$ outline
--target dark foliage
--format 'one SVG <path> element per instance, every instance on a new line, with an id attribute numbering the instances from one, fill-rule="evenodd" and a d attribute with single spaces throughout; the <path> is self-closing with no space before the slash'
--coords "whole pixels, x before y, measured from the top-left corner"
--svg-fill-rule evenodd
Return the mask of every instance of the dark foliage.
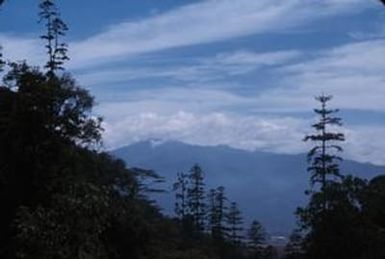
<path id="1" fill-rule="evenodd" d="M 366 180 L 361 179 L 350 176 L 345 176 L 340 173 L 337 162 L 341 158 L 327 151 L 333 150 L 340 152 L 341 148 L 332 142 L 345 140 L 341 133 L 331 133 L 326 130 L 326 125 L 341 125 L 340 119 L 332 116 L 337 110 L 326 110 L 326 103 L 332 97 L 322 96 L 317 99 L 321 102 L 321 109 L 314 111 L 321 116 L 320 121 L 312 126 L 320 133 L 313 135 L 309 135 L 305 139 L 320 142 L 309 153 L 311 165 L 308 170 L 312 172 L 311 183 L 321 183 L 321 188 L 311 193 L 310 201 L 306 207 L 297 209 L 301 229 L 305 234 L 303 238 L 295 236 L 287 248 L 289 249 L 288 258 L 324 258 L 379 259 L 385 257 L 384 248 L 385 241 L 382 220 L 385 203 L 385 197 L 383 193 L 384 182 L 382 177 L 375 178 L 368 184 Z"/>

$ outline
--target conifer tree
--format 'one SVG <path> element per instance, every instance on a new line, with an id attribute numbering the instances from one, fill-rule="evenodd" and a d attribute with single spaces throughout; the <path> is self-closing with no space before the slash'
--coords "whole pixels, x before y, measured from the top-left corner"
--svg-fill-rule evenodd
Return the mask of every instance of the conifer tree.
<path id="1" fill-rule="evenodd" d="M 3 67 L 5 63 L 3 59 L 2 48 L 0 44 L 0 72 L 4 71 L 3 70 Z"/>
<path id="2" fill-rule="evenodd" d="M 333 115 L 339 111 L 338 109 L 331 109 L 327 108 L 328 101 L 332 100 L 332 96 L 327 96 L 323 94 L 315 98 L 320 103 L 321 107 L 318 109 L 314 109 L 314 111 L 319 117 L 319 121 L 312 125 L 316 133 L 305 136 L 304 141 L 311 141 L 314 143 L 314 147 L 308 152 L 308 161 L 310 165 L 307 170 L 311 173 L 311 182 L 312 186 L 319 184 L 322 191 L 325 188 L 328 180 L 342 179 L 342 175 L 340 174 L 338 162 L 342 160 L 342 158 L 336 154 L 343 151 L 342 147 L 338 145 L 338 142 L 345 141 L 344 134 L 333 131 L 333 127 L 340 126 L 342 125 L 340 118 Z"/>
<path id="3" fill-rule="evenodd" d="M 193 223 L 195 227 L 199 232 L 204 230 L 205 209 L 206 209 L 205 199 L 204 180 L 204 174 L 201 168 L 197 163 L 190 169 L 189 174 L 190 186 L 188 190 L 188 202 L 189 210 L 191 213 Z"/>
<path id="4" fill-rule="evenodd" d="M 178 173 L 177 174 L 177 180 L 174 184 L 172 189 L 176 192 L 175 197 L 176 201 L 175 202 L 175 212 L 177 216 L 180 220 L 184 220 L 186 217 L 188 213 L 188 202 L 187 198 L 188 194 L 188 186 L 189 182 L 188 179 L 188 175 L 182 172 Z"/>
<path id="5" fill-rule="evenodd" d="M 209 209 L 208 218 L 209 228 L 211 232 L 212 237 L 216 240 L 223 240 L 226 229 L 224 223 L 227 208 L 226 203 L 227 199 L 224 192 L 225 188 L 222 186 L 218 187 L 218 188 L 210 190 L 208 197 L 209 199 Z"/>
<path id="6" fill-rule="evenodd" d="M 266 240 L 266 233 L 263 227 L 259 221 L 255 220 L 253 220 L 247 233 L 248 237 L 248 242 L 250 247 L 256 247 L 262 245 Z"/>
<path id="7" fill-rule="evenodd" d="M 302 242 L 303 252 L 306 258 L 363 258 L 358 254 L 363 250 L 361 246 L 351 244 L 363 243 L 359 239 L 366 231 L 361 232 L 360 229 L 353 226 L 362 224 L 359 212 L 361 208 L 357 194 L 364 184 L 362 180 L 349 176 L 345 176 L 340 173 L 338 162 L 342 160 L 338 155 L 343 149 L 337 144 L 345 140 L 344 135 L 333 130 L 333 127 L 342 126 L 341 119 L 334 115 L 339 111 L 335 109 L 328 109 L 327 104 L 333 97 L 322 95 L 316 98 L 321 104 L 321 108 L 314 111 L 320 116 L 319 121 L 312 126 L 317 130 L 315 134 L 306 136 L 305 140 L 313 141 L 315 145 L 309 152 L 308 157 L 310 164 L 308 171 L 311 172 L 311 182 L 313 187 L 317 184 L 318 189 L 311 191 L 310 201 L 306 207 L 297 209 L 297 214 L 299 217 L 302 230 L 305 230 L 305 235 Z"/>
<path id="8" fill-rule="evenodd" d="M 229 207 L 229 209 L 227 215 L 226 214 L 228 229 L 228 239 L 235 245 L 239 245 L 241 242 L 243 237 L 241 233 L 243 230 L 243 220 L 241 212 L 238 207 L 237 203 L 236 202 L 232 202 Z"/>
<path id="9" fill-rule="evenodd" d="M 292 234 L 290 235 L 289 240 L 285 248 L 286 259 L 299 259 L 303 258 L 303 248 L 302 250 L 303 237 L 300 231 L 298 230 L 294 230 Z"/>
<path id="10" fill-rule="evenodd" d="M 4 71 L 3 70 L 3 67 L 5 63 L 3 59 L 3 54 L 1 52 L 1 45 L 0 47 L 0 72 Z"/>
<path id="11" fill-rule="evenodd" d="M 65 61 L 69 59 L 67 55 L 67 44 L 60 41 L 60 38 L 65 35 L 68 28 L 64 21 L 60 18 L 60 14 L 57 9 L 53 0 L 43 0 L 39 5 L 40 11 L 39 15 L 40 17 L 40 21 L 45 21 L 46 33 L 40 37 L 46 41 L 46 46 L 48 56 L 48 60 L 45 66 L 50 74 L 54 73 L 57 69 L 63 69 L 63 65 Z"/>

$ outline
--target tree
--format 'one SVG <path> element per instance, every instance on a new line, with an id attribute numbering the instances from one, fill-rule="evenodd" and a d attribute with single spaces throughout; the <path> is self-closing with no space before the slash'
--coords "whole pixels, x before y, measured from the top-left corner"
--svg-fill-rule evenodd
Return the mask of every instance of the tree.
<path id="1" fill-rule="evenodd" d="M 67 25 L 63 21 L 60 17 L 60 14 L 57 9 L 55 5 L 53 0 L 43 0 L 39 5 L 40 11 L 39 15 L 40 17 L 40 21 L 45 21 L 46 33 L 40 37 L 46 41 L 46 46 L 48 56 L 48 60 L 45 66 L 48 69 L 49 73 L 52 73 L 59 69 L 63 69 L 62 65 L 63 65 L 65 61 L 69 59 L 67 55 L 67 44 L 60 41 L 60 37 L 65 36 L 65 34 L 68 29 Z"/>
<path id="2" fill-rule="evenodd" d="M 228 238 L 235 246 L 239 246 L 244 236 L 240 233 L 243 231 L 243 220 L 241 212 L 238 207 L 237 203 L 236 202 L 232 202 L 229 207 L 229 208 L 228 212 L 226 216 L 228 233 Z"/>
<path id="3" fill-rule="evenodd" d="M 332 98 L 332 96 L 321 95 L 315 98 L 322 106 L 318 109 L 314 109 L 314 111 L 319 117 L 319 121 L 312 125 L 316 132 L 314 134 L 306 135 L 303 141 L 310 141 L 314 142 L 314 146 L 308 153 L 307 157 L 310 164 L 308 170 L 311 174 L 310 182 L 312 186 L 319 184 L 321 192 L 323 192 L 326 196 L 325 189 L 329 181 L 338 180 L 342 179 L 342 175 L 340 173 L 338 162 L 343 159 L 335 153 L 342 152 L 342 148 L 337 143 L 345 140 L 344 134 L 330 130 L 329 128 L 343 125 L 340 118 L 334 116 L 334 114 L 338 112 L 338 109 L 328 109 L 327 104 Z M 324 196 L 323 207 L 326 208 L 327 204 L 327 197 Z"/>
<path id="4" fill-rule="evenodd" d="M 201 168 L 197 163 L 190 169 L 189 173 L 190 187 L 188 190 L 188 201 L 189 211 L 191 212 L 192 218 L 193 223 L 197 231 L 199 232 L 204 230 L 204 224 L 206 204 L 205 203 L 204 176 L 203 172 Z"/>
<path id="5" fill-rule="evenodd" d="M 308 152 L 308 160 L 310 164 L 308 171 L 311 172 L 311 183 L 313 188 L 317 183 L 319 188 L 311 192 L 310 200 L 308 204 L 305 208 L 299 208 L 296 213 L 299 216 L 302 230 L 305 230 L 306 234 L 301 244 L 303 253 L 307 258 L 363 258 L 365 247 L 364 242 L 359 241 L 364 234 L 365 224 L 361 215 L 360 194 L 366 184 L 363 180 L 349 176 L 343 176 L 340 172 L 338 162 L 342 160 L 337 154 L 343 150 L 337 143 L 345 140 L 343 133 L 331 131 L 329 128 L 343 125 L 340 118 L 333 116 L 339 110 L 327 109 L 327 102 L 331 100 L 331 96 L 322 95 L 316 98 L 321 104 L 321 108 L 314 111 L 320 116 L 319 121 L 313 125 L 317 133 L 305 136 L 305 141 L 309 140 L 315 142 L 315 146 Z M 297 256 L 301 257 L 301 255 L 293 251 L 292 256 Z M 293 248 L 298 247 L 298 244 L 294 244 Z M 360 226 L 353 229 L 352 226 Z"/>
<path id="6" fill-rule="evenodd" d="M 309 151 L 308 158 L 310 165 L 308 169 L 311 173 L 311 185 L 319 184 L 320 189 L 311 192 L 310 201 L 306 207 L 297 210 L 302 230 L 306 233 L 302 244 L 304 253 L 309 258 L 362 258 L 364 247 L 363 242 L 359 241 L 363 234 L 361 227 L 353 228 L 351 226 L 363 226 L 364 222 L 360 214 L 361 205 L 359 199 L 359 194 L 365 185 L 365 181 L 349 176 L 344 176 L 340 173 L 338 161 L 343 160 L 335 154 L 341 152 L 342 148 L 338 144 L 338 142 L 344 141 L 344 134 L 332 131 L 328 128 L 333 127 L 341 126 L 341 119 L 333 115 L 339 110 L 327 109 L 327 102 L 331 100 L 331 96 L 322 95 L 316 98 L 321 104 L 321 108 L 314 111 L 320 116 L 319 121 L 312 126 L 317 130 L 315 134 L 306 136 L 304 140 L 310 140 L 315 142 L 315 146 Z"/>
<path id="7" fill-rule="evenodd" d="M 303 236 L 300 230 L 296 229 L 291 234 L 289 238 L 289 241 L 285 248 L 285 258 L 288 259 L 302 259 L 303 257 L 303 250 L 302 246 L 303 242 Z"/>
<path id="8" fill-rule="evenodd" d="M 376 225 L 383 231 L 385 231 L 385 202 L 384 204 L 385 198 L 385 175 L 379 175 L 371 180 L 364 191 L 362 195 L 362 206 L 363 204 L 362 210 L 366 217 L 368 217 L 371 222 Z"/>
<path id="9" fill-rule="evenodd" d="M 176 201 L 175 202 L 175 213 L 179 219 L 183 221 L 186 217 L 188 213 L 188 204 L 187 200 L 188 192 L 188 183 L 189 185 L 188 179 L 188 175 L 182 172 L 178 173 L 177 174 L 177 179 L 173 186 L 173 190 L 176 192 L 175 197 Z"/>
<path id="10" fill-rule="evenodd" d="M 157 174 L 155 171 L 141 168 L 134 167 L 129 169 L 134 175 L 137 180 L 136 184 L 132 190 L 131 194 L 137 199 L 146 200 L 155 206 L 156 206 L 156 200 L 151 199 L 149 195 L 155 193 L 160 194 L 166 191 L 156 186 L 164 182 L 164 178 Z"/>
<path id="11" fill-rule="evenodd" d="M 89 148 L 99 144 L 101 137 L 101 120 L 90 113 L 95 101 L 86 90 L 80 88 L 69 74 L 56 75 L 55 70 L 59 68 L 65 58 L 65 43 L 59 43 L 59 36 L 64 35 L 66 27 L 59 17 L 53 2 L 44 0 L 40 5 L 41 10 L 40 17 L 45 20 L 48 32 L 43 38 L 48 41 L 47 45 L 49 60 L 47 67 L 50 73 L 45 73 L 24 63 L 9 63 L 9 71 L 3 78 L 4 86 L 0 88 L 0 201 L 4 212 L 0 216 L 0 240 L 1 244 L 0 257 L 5 258 L 25 257 L 32 258 L 77 258 L 82 254 L 92 250 L 90 246 L 104 248 L 100 234 L 107 228 L 107 217 L 111 208 L 108 204 L 116 182 L 108 177 L 101 178 L 95 164 L 100 158 Z M 90 257 L 99 258 L 96 254 L 89 254 Z M 99 253 L 97 248 L 94 253 Z"/>
<path id="12" fill-rule="evenodd" d="M 31 234 L 30 242 L 38 241 L 43 243 L 43 239 L 32 239 L 35 234 L 25 230 L 34 223 L 30 229 L 42 231 L 54 218 L 58 220 L 64 214 L 57 214 L 58 211 L 68 211 L 67 217 L 75 217 L 76 213 L 69 213 L 72 207 L 64 202 L 77 200 L 85 206 L 93 200 L 88 199 L 88 195 L 93 195 L 100 198 L 100 204 L 94 203 L 93 207 L 85 207 L 82 213 L 79 207 L 75 210 L 82 215 L 92 212 L 93 208 L 104 211 L 101 207 L 107 198 L 104 188 L 92 175 L 91 166 L 84 171 L 78 170 L 85 167 L 77 162 L 82 158 L 77 155 L 83 147 L 96 145 L 99 141 L 101 134 L 100 120 L 91 115 L 93 99 L 86 91 L 78 87 L 75 82 L 69 75 L 55 76 L 48 76 L 36 69 L 29 67 L 25 64 L 12 64 L 10 72 L 6 75 L 5 80 L 6 87 L 0 88 L 0 169 L 0 198 L 4 211 L 1 216 L 2 231 L 1 236 L 2 244 L 9 248 L 7 252 L 12 254 L 12 250 L 22 248 L 14 245 L 12 240 L 16 233 L 20 241 Z M 52 250 L 45 247 L 47 252 Z M 8 258 L 6 254 L 1 258 Z M 37 246 L 27 243 L 35 248 Z M 91 220 L 96 218 L 86 217 Z M 57 199 L 63 203 L 56 202 Z M 45 257 L 40 253 L 41 258 Z"/>
<path id="13" fill-rule="evenodd" d="M 366 243 L 365 247 L 370 249 L 365 250 L 366 258 L 385 258 L 385 249 L 384 245 L 385 241 L 385 175 L 379 175 L 371 180 L 359 194 L 360 200 L 360 205 L 362 209 L 362 216 L 364 220 L 365 224 L 361 225 L 364 229 L 366 234 L 365 243 Z"/>
<path id="14" fill-rule="evenodd" d="M 366 224 L 360 212 L 361 208 L 359 200 L 360 194 L 365 187 L 365 181 L 358 178 L 347 176 L 341 183 L 334 182 L 327 185 L 328 199 L 328 206 L 326 210 L 322 206 L 324 199 L 323 193 L 317 193 L 313 194 L 309 203 L 306 208 L 301 210 L 299 214 L 302 226 L 306 230 L 306 234 L 303 245 L 305 254 L 308 258 L 312 258 L 316 259 L 321 258 L 365 258 L 364 255 L 367 246 L 366 242 L 368 237 Z"/>
<path id="15" fill-rule="evenodd" d="M 211 230 L 211 234 L 214 240 L 219 241 L 223 241 L 225 236 L 226 230 L 224 222 L 227 208 L 226 203 L 227 199 L 224 192 L 225 188 L 221 186 L 215 189 L 211 189 L 208 196 L 209 203 L 208 216 L 208 221 L 209 229 Z"/>
<path id="16" fill-rule="evenodd" d="M 5 65 L 5 61 L 3 59 L 2 48 L 0 44 L 0 72 L 4 71 L 3 70 L 3 66 Z"/>
<path id="17" fill-rule="evenodd" d="M 253 252 L 253 258 L 261 258 L 264 249 L 263 249 L 262 245 L 265 244 L 266 240 L 266 233 L 262 225 L 257 220 L 253 220 L 251 223 L 249 230 L 247 231 L 248 245 L 251 249 Z"/>

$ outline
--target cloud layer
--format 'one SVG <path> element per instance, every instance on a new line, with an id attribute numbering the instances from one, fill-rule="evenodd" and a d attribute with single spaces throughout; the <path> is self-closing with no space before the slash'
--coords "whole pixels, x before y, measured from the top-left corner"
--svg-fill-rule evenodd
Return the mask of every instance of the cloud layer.
<path id="1" fill-rule="evenodd" d="M 312 144 L 302 142 L 304 136 L 312 132 L 310 127 L 311 121 L 288 116 L 284 117 L 244 116 L 216 112 L 198 115 L 190 112 L 181 111 L 168 115 L 162 115 L 151 112 L 127 115 L 120 120 L 110 124 L 107 122 L 103 125 L 106 129 L 105 136 L 105 143 L 107 148 L 118 147 L 150 139 L 173 140 L 182 141 L 186 143 L 209 146 L 226 145 L 236 148 L 250 151 L 259 150 L 270 152 L 291 154 L 304 153 L 308 151 Z M 347 141 L 341 145 L 345 150 L 343 156 L 348 159 L 379 164 L 385 164 L 383 153 L 385 129 L 381 127 L 351 127 L 338 130 L 346 135 Z"/>
<path id="2" fill-rule="evenodd" d="M 111 124 L 105 123 L 106 133 L 107 145 L 114 147 L 130 144 L 135 142 L 152 138 L 167 140 L 176 140 L 183 141 L 187 143 L 205 145 L 226 145 L 241 149 L 250 150 L 258 149 L 282 153 L 294 153 L 303 151 L 303 147 L 301 147 L 301 140 L 303 137 L 303 131 L 304 121 L 289 117 L 276 119 L 259 118 L 254 116 L 248 116 L 242 117 L 220 113 L 211 113 L 198 115 L 190 112 L 179 111 L 173 114 L 167 115 L 161 115 L 149 112 L 126 116 L 123 119 Z"/>

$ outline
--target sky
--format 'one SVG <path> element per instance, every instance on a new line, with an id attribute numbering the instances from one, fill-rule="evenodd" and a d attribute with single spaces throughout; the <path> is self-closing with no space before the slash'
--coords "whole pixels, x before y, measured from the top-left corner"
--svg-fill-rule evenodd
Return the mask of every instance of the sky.
<path id="1" fill-rule="evenodd" d="M 344 124 L 340 131 L 346 135 L 344 158 L 385 165 L 385 8 L 376 0 L 215 0 L 198 1 L 178 0 L 122 0 L 118 1 L 96 0 L 69 1 L 57 0 L 61 16 L 70 29 L 65 38 L 69 45 L 70 60 L 65 66 L 83 87 L 89 90 L 96 99 L 95 113 L 104 117 L 104 148 L 111 149 L 148 139 L 173 140 L 200 145 L 226 145 L 236 148 L 290 154 L 306 152 L 311 144 L 302 142 L 304 136 L 312 132 L 311 124 L 317 119 L 312 111 L 318 104 L 313 98 L 323 93 L 333 95 L 330 107 L 339 109 Z M 44 30 L 37 17 L 37 0 L 8 0 L 0 11 L 0 40 L 5 58 L 12 60 L 24 60 L 33 65 L 43 65 L 46 60 L 44 45 L 39 38 Z"/>

